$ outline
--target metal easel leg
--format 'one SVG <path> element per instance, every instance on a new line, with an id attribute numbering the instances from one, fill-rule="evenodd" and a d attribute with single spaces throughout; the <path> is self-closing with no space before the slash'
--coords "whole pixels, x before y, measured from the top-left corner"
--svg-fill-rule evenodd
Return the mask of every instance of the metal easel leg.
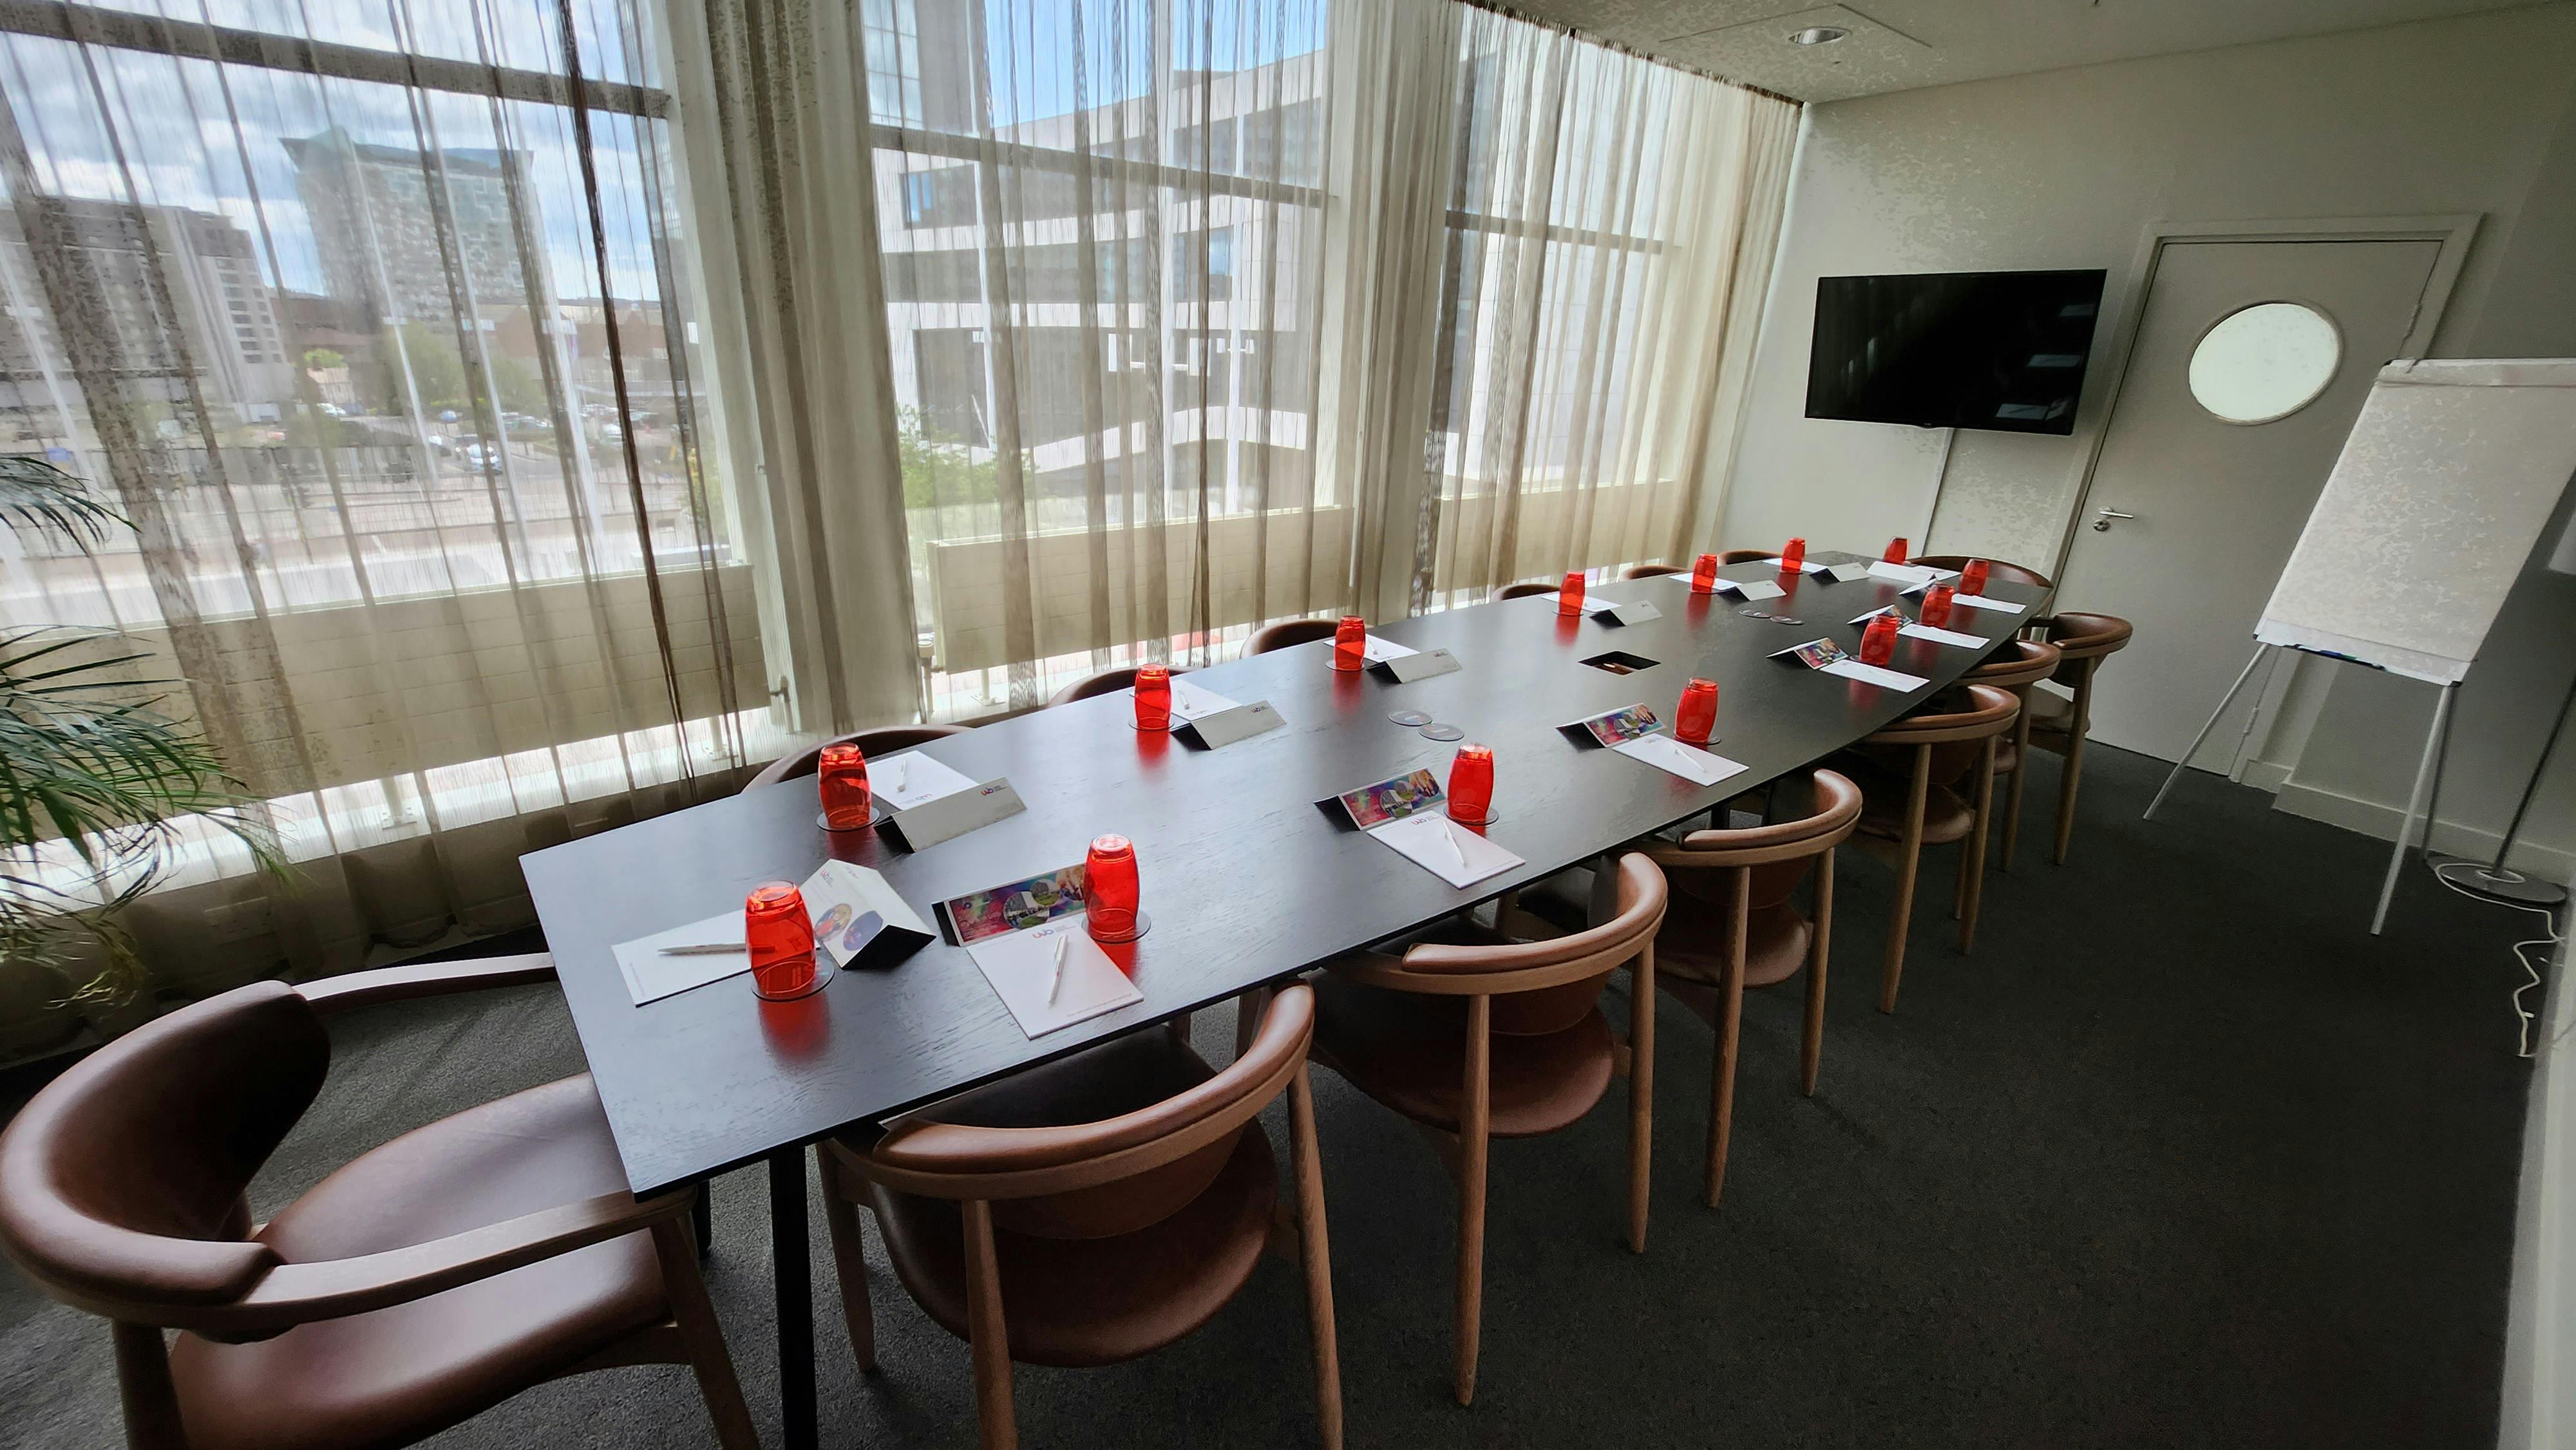
<path id="1" fill-rule="evenodd" d="M 2142 819 L 2151 819 L 2198 750 L 2206 740 L 2225 711 L 2249 681 L 2269 646 L 2258 643 L 2256 650 L 2239 676 L 2177 762 L 2143 814 Z"/>
<path id="2" fill-rule="evenodd" d="M 2381 933 L 2401 868 L 2415 830 L 2416 817 L 2426 808 L 2426 792 L 2435 771 L 2457 684 L 2453 682 L 2444 685 L 2409 799 L 2407 812 L 2393 849 L 2370 929 L 2372 936 Z M 2426 833 L 2429 840 L 2429 820 Z"/>

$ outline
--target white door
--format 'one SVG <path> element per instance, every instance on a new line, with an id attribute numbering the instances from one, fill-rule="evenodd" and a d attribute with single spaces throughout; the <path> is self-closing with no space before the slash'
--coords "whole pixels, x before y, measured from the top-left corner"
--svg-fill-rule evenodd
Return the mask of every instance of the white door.
<path id="1" fill-rule="evenodd" d="M 2425 301 L 2441 244 L 2428 240 L 2166 243 L 2056 597 L 2059 608 L 2113 614 L 2133 622 L 2136 636 L 2096 677 L 2091 714 L 2094 737 L 2170 761 L 2179 757 L 2253 652 L 2252 630 L 2381 365 L 2402 353 Z M 2227 771 L 2256 692 L 2248 690 L 2191 763 L 2202 769 Z"/>

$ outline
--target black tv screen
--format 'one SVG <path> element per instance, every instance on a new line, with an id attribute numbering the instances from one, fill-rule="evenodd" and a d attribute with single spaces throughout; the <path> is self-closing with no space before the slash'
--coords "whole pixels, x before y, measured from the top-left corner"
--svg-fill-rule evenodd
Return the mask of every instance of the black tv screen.
<path id="1" fill-rule="evenodd" d="M 1817 418 L 2049 434 L 2071 434 L 2106 272 L 2095 269 L 1832 277 L 1819 279 L 1805 414 Z"/>

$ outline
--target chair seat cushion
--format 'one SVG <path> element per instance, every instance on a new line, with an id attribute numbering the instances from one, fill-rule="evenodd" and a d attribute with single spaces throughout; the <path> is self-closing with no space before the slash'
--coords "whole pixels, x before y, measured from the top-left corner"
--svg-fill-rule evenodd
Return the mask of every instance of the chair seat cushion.
<path id="1" fill-rule="evenodd" d="M 1465 1061 L 1466 998 L 1395 991 L 1349 981 L 1326 972 L 1315 978 L 1317 1054 L 1366 1094 L 1407 1118 L 1454 1133 L 1459 1126 Z M 1567 1029 L 1541 1035 L 1490 1034 L 1490 1136 L 1523 1138 L 1555 1131 L 1580 1119 L 1604 1094 L 1612 1077 L 1613 1039 L 1597 1005 Z"/>
<path id="2" fill-rule="evenodd" d="M 1214 1180 L 1185 1206 L 1145 1228 L 1109 1238 L 1039 1238 L 997 1227 L 994 1233 L 1008 1349 L 1016 1361 L 1066 1367 L 1098 1366 L 1135 1358 L 1183 1338 L 1213 1317 L 1249 1280 L 1266 1242 L 1277 1193 L 1276 1169 L 1269 1141 L 1256 1120 L 1239 1135 Z M 871 1182 L 868 1191 L 892 1265 L 903 1286 L 934 1320 L 962 1338 L 969 1328 L 962 1211 L 956 1202 L 901 1193 Z"/>
<path id="3" fill-rule="evenodd" d="M 1656 939 L 1656 972 L 1716 986 L 1722 985 L 1731 928 L 1730 912 L 1721 906 L 1678 891 L 1671 893 L 1665 917 Z M 1803 967 L 1812 938 L 1811 923 L 1786 902 L 1753 908 L 1747 927 L 1746 987 L 1768 986 L 1794 976 Z"/>
<path id="4" fill-rule="evenodd" d="M 639 1232 L 398 1306 L 297 1327 L 272 1339 L 234 1346 L 180 1333 L 171 1350 L 171 1369 L 191 1450 L 344 1450 L 405 1445 L 455 1425 L 669 1315 L 650 1234 Z M 278 1215 L 258 1235 L 291 1263 L 333 1260 L 398 1249 L 629 1187 L 590 1077 L 584 1074 L 490 1102 L 396 1138 L 342 1167 Z"/>

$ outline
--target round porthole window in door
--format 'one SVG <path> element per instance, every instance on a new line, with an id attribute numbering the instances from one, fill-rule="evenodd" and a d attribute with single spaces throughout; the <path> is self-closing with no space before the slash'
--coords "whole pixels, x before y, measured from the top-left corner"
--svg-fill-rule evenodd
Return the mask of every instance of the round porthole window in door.
<path id="1" fill-rule="evenodd" d="M 2248 306 L 2225 317 L 2203 335 L 2189 362 L 2189 387 L 2196 401 L 2211 414 L 2230 423 L 2259 424 L 2286 418 L 2313 402 L 2333 381 L 2341 359 L 2342 340 L 2335 322 L 2320 310 L 2297 302 L 2275 301 Z"/>

